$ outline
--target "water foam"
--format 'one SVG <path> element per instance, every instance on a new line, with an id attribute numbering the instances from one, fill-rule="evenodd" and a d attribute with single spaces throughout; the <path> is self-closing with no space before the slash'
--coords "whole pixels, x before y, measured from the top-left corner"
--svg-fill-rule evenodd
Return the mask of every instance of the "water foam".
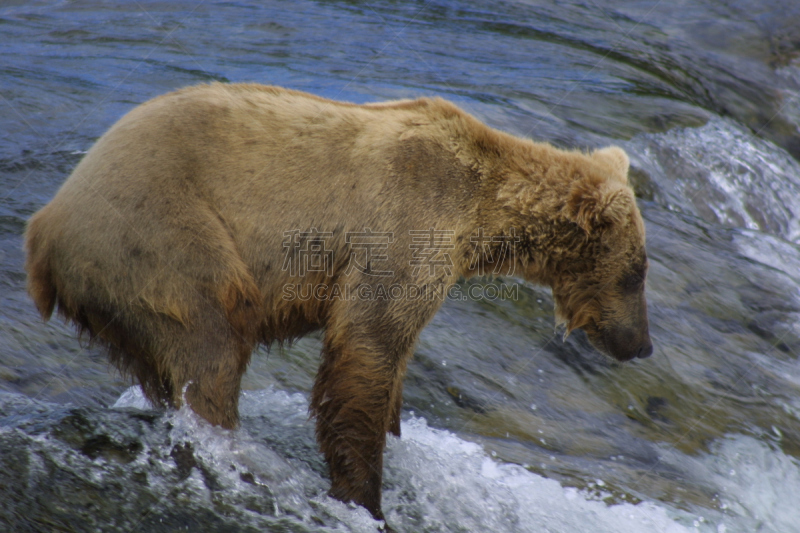
<path id="1" fill-rule="evenodd" d="M 399 531 L 469 531 L 570 533 L 585 530 L 589 523 L 593 532 L 656 532 L 715 531 L 710 523 L 698 522 L 698 528 L 691 525 L 699 518 L 655 502 L 609 506 L 594 496 L 535 474 L 519 466 L 497 462 L 478 445 L 449 432 L 428 427 L 424 419 L 412 417 L 402 424 L 402 438 L 389 437 L 385 461 L 384 508 L 388 519 Z M 328 480 L 316 468 L 288 457 L 281 444 L 266 443 L 259 436 L 257 426 L 269 424 L 314 454 L 313 422 L 308 419 L 306 396 L 268 389 L 243 393 L 240 402 L 242 429 L 234 432 L 212 427 L 186 408 L 170 413 L 170 447 L 189 442 L 200 463 L 213 470 L 220 488 L 234 493 L 251 489 L 251 485 L 242 481 L 242 471 L 252 474 L 256 483 L 267 487 L 274 502 L 276 516 L 285 513 L 311 524 L 314 517 L 325 516 L 321 530 L 342 531 L 375 531 L 378 525 L 363 509 L 338 502 L 325 495 Z M 136 387 L 126 392 L 117 403 L 117 408 L 143 405 L 141 392 Z M 194 473 L 197 494 L 205 490 L 199 473 Z"/>
<path id="2" fill-rule="evenodd" d="M 459 531 L 534 532 L 541 531 L 571 533 L 577 531 L 639 533 L 643 531 L 673 533 L 697 530 L 679 522 L 677 512 L 653 502 L 609 506 L 574 488 L 564 488 L 556 481 L 542 477 L 516 465 L 499 463 L 487 455 L 479 445 L 465 441 L 450 432 L 429 428 L 423 419 L 412 418 L 402 425 L 403 438 L 390 440 L 386 461 L 387 479 L 390 488 L 384 492 L 389 522 L 407 531 Z M 691 523 L 694 518 L 684 514 L 681 521 Z"/>
<path id="3" fill-rule="evenodd" d="M 430 428 L 423 418 L 411 417 L 402 423 L 402 438 L 389 437 L 385 459 L 384 506 L 388 521 L 400 531 L 476 531 L 572 533 L 589 529 L 596 533 L 687 532 L 731 533 L 759 531 L 776 533 L 790 531 L 800 522 L 800 463 L 771 445 L 751 437 L 732 435 L 713 443 L 708 453 L 693 457 L 662 445 L 660 460 L 690 481 L 707 487 L 715 496 L 715 507 L 686 512 L 657 501 L 608 505 L 595 495 L 565 486 L 515 465 L 497 462 L 478 445 L 447 431 Z M 187 408 L 169 413 L 171 446 L 190 443 L 199 462 L 212 470 L 220 490 L 232 493 L 231 501 L 237 502 L 236 493 L 252 490 L 253 483 L 262 487 L 273 501 L 275 516 L 288 515 L 308 524 L 319 524 L 319 531 L 375 531 L 379 525 L 364 509 L 333 500 L 326 495 L 328 481 L 321 470 L 289 456 L 293 440 L 314 456 L 313 423 L 307 416 L 307 398 L 303 394 L 269 390 L 243 392 L 240 402 L 243 425 L 242 430 L 230 431 L 211 426 Z M 137 386 L 121 396 L 115 407 L 139 407 L 148 405 Z M 259 437 L 259 426 L 270 425 L 286 438 L 286 447 Z M 193 472 L 195 497 L 207 490 L 199 472 Z M 250 482 L 243 482 L 242 472 L 254 475 Z"/>

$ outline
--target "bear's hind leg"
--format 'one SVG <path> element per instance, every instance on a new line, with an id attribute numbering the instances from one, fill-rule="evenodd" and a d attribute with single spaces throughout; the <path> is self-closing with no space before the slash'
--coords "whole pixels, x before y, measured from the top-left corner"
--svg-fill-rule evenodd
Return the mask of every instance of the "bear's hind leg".
<path id="1" fill-rule="evenodd" d="M 191 408 L 199 415 L 211 423 L 229 429 L 235 428 L 238 424 L 238 403 L 241 379 L 247 367 L 253 347 L 253 343 L 244 338 L 232 328 L 221 311 L 211 307 L 197 326 L 187 330 L 180 348 L 181 353 L 175 358 L 177 365 L 174 383 L 175 405 L 181 405 L 184 398 Z"/>
<path id="2" fill-rule="evenodd" d="M 238 402 L 241 378 L 246 369 L 254 343 L 241 335 L 231 325 L 221 309 L 205 300 L 202 306 L 203 311 L 196 313 L 183 324 L 157 313 L 120 313 L 113 319 L 104 318 L 92 320 L 91 331 L 96 331 L 109 347 L 111 359 L 122 372 L 136 378 L 149 400 L 158 405 L 178 408 L 186 401 L 193 410 L 212 424 L 233 429 L 238 423 Z"/>

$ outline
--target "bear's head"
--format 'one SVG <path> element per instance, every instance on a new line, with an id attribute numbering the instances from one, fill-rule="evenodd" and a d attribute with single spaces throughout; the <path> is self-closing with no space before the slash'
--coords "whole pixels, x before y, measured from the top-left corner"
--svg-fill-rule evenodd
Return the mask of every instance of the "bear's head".
<path id="1" fill-rule="evenodd" d="M 636 204 L 634 193 L 627 180 L 629 161 L 625 151 L 616 147 L 609 147 L 584 155 L 573 154 L 546 174 L 543 183 L 512 186 L 516 216 L 522 215 L 521 226 L 526 229 L 529 252 L 523 261 L 526 279 L 551 286 L 555 300 L 557 320 L 566 326 L 565 338 L 573 329 L 583 329 L 596 348 L 620 361 L 649 357 L 653 349 L 650 337 L 645 294 L 645 280 L 648 268 L 643 220 Z"/>
<path id="2" fill-rule="evenodd" d="M 648 266 L 645 244 L 644 224 L 627 177 L 629 165 L 628 157 L 622 149 L 611 147 L 594 152 L 590 157 L 594 164 L 572 183 L 564 211 L 565 216 L 577 231 L 582 245 L 575 248 L 578 253 L 561 254 L 562 264 L 557 267 L 552 283 L 558 319 L 566 324 L 567 334 L 575 328 L 582 328 L 595 347 L 621 361 L 651 356 L 653 348 L 650 337 L 645 292 L 645 282 Z"/>

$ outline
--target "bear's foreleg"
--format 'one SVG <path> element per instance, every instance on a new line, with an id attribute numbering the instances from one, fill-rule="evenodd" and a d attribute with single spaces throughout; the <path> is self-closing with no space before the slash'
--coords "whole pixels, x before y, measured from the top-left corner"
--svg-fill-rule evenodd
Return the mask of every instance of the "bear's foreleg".
<path id="1" fill-rule="evenodd" d="M 387 430 L 399 435 L 399 411 L 402 400 L 402 381 L 406 360 L 412 346 L 388 346 L 376 336 L 374 331 L 358 331 L 354 325 L 345 331 L 331 328 L 327 330 L 322 362 L 312 393 L 311 410 L 316 415 L 317 438 L 330 469 L 331 479 L 331 496 L 345 502 L 352 501 L 366 508 L 377 519 L 384 520 L 381 505 L 382 465 Z"/>
<path id="2" fill-rule="evenodd" d="M 401 429 L 400 425 L 401 421 L 401 413 L 403 402 L 403 378 L 401 375 L 400 379 L 397 379 L 394 385 L 393 395 L 394 399 L 394 404 L 391 415 L 388 431 L 397 437 L 401 437 Z"/>

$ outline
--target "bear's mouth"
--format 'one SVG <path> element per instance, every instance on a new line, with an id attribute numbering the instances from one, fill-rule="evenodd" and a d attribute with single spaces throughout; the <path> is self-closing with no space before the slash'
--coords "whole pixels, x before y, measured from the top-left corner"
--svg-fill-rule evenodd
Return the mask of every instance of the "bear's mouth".
<path id="1" fill-rule="evenodd" d="M 604 336 L 594 322 L 592 322 L 580 327 L 586 334 L 587 338 L 594 349 L 609 357 L 615 358 L 607 347 Z"/>

